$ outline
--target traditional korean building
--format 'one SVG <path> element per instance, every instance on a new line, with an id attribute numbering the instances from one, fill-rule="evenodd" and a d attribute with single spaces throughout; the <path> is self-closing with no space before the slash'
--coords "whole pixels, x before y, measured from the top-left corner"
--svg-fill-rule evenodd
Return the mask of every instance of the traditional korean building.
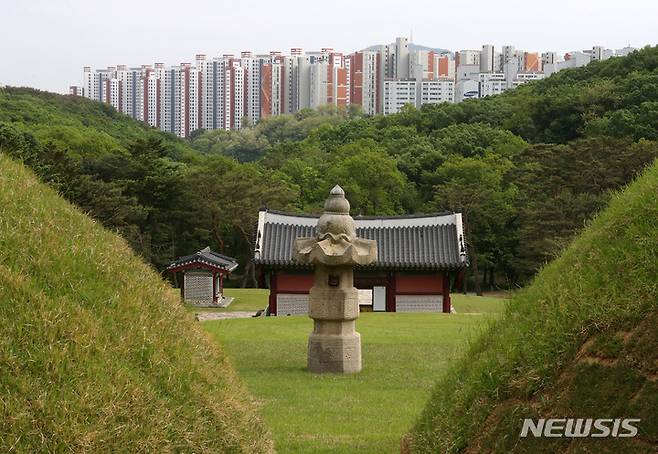
<path id="1" fill-rule="evenodd" d="M 223 278 L 238 267 L 236 259 L 214 252 L 207 247 L 194 254 L 177 259 L 168 266 L 167 270 L 172 273 L 182 273 L 181 287 L 181 297 L 186 302 L 197 305 L 222 305 L 223 297 Z"/>
<path id="2" fill-rule="evenodd" d="M 451 312 L 450 292 L 468 264 L 463 229 L 461 212 L 440 214 L 386 217 L 355 217 L 357 237 L 376 240 L 378 249 L 378 260 L 373 265 L 355 268 L 354 283 L 357 289 L 371 290 L 370 307 L 364 310 L 395 312 Z M 319 216 L 293 214 L 264 209 L 259 212 L 254 260 L 259 278 L 260 288 L 270 288 L 268 312 L 272 315 L 304 314 L 308 312 L 308 293 L 313 284 L 313 274 L 312 269 L 296 263 L 291 257 L 295 237 L 313 237 Z"/>

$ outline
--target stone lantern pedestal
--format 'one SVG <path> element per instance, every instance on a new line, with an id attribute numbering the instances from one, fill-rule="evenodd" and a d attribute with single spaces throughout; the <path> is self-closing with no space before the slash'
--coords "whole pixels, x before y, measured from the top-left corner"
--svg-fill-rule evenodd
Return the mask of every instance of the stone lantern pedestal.
<path id="1" fill-rule="evenodd" d="M 365 265 L 373 263 L 377 256 L 376 241 L 357 238 L 353 219 L 349 214 L 349 203 L 345 198 L 343 189 L 336 185 L 325 203 L 325 211 L 318 221 L 315 238 L 299 238 L 295 241 L 293 256 L 300 262 L 314 265 L 314 284 L 309 293 L 309 315 L 314 321 L 314 331 L 309 335 L 308 352 L 308 368 L 310 372 L 356 373 L 362 368 L 360 335 L 355 330 L 355 321 L 359 315 L 358 293 L 353 284 L 353 265 Z"/>

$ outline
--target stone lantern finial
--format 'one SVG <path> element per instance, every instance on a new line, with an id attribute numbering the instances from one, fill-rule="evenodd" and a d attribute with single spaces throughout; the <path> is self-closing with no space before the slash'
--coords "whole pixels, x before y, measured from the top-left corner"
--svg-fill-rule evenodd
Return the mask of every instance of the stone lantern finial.
<path id="1" fill-rule="evenodd" d="M 331 196 L 338 195 L 343 197 L 344 199 L 345 193 L 341 186 L 337 184 L 337 185 L 334 186 L 330 192 L 330 194 Z"/>
<path id="2" fill-rule="evenodd" d="M 308 354 L 308 369 L 313 372 L 333 372 L 346 373 L 361 371 L 361 356 L 360 335 L 355 330 L 355 320 L 359 317 L 358 294 L 353 285 L 353 266 L 373 264 L 377 258 L 376 241 L 357 238 L 354 219 L 349 214 L 350 205 L 342 188 L 336 185 L 330 192 L 324 206 L 325 211 L 319 219 L 316 228 L 316 236 L 311 238 L 297 238 L 294 245 L 293 256 L 298 262 L 314 265 L 314 285 L 309 292 L 309 316 L 314 319 L 314 331 L 309 335 Z"/>
<path id="3" fill-rule="evenodd" d="M 331 189 L 329 197 L 326 200 L 324 206 L 325 212 L 343 214 L 349 214 L 350 206 L 349 201 L 345 197 L 345 192 L 338 184 Z"/>

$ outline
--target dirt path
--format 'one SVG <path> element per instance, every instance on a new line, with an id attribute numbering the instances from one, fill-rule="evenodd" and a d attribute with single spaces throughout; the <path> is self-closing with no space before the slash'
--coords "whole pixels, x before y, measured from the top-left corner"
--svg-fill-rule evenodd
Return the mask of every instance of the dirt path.
<path id="1" fill-rule="evenodd" d="M 195 318 L 199 321 L 220 320 L 232 319 L 241 318 L 248 318 L 253 317 L 256 313 L 255 311 L 251 312 L 239 311 L 235 311 L 231 312 L 199 312 L 195 314 Z"/>

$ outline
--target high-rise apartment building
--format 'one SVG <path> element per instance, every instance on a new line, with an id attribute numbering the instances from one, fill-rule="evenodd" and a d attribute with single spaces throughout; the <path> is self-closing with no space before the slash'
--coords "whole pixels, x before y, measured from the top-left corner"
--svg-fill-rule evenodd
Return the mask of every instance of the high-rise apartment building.
<path id="1" fill-rule="evenodd" d="M 416 80 L 389 79 L 384 81 L 384 100 L 383 113 L 386 115 L 399 112 L 403 106 L 407 104 L 416 105 L 417 92 L 416 91 Z"/>
<path id="2" fill-rule="evenodd" d="M 556 52 L 544 52 L 541 54 L 542 68 L 544 65 L 551 64 L 556 64 L 558 61 L 558 57 Z"/>
<path id="3" fill-rule="evenodd" d="M 633 51 L 637 50 L 636 48 L 628 46 L 625 47 L 620 49 L 615 50 L 614 55 L 617 56 L 626 56 L 633 52 Z"/>
<path id="4" fill-rule="evenodd" d="M 291 54 L 287 62 L 287 80 L 286 89 L 283 94 L 287 99 L 285 113 L 294 113 L 302 109 L 310 107 L 310 73 L 311 57 L 302 52 L 298 47 L 291 50 Z"/>
<path id="5" fill-rule="evenodd" d="M 144 83 L 145 87 L 145 107 L 143 115 L 143 120 L 151 126 L 157 128 L 161 127 L 161 80 L 160 75 L 162 74 L 164 65 L 161 63 L 156 63 L 153 70 L 150 69 L 146 71 Z"/>
<path id="6" fill-rule="evenodd" d="M 480 51 L 476 50 L 461 50 L 455 54 L 456 67 L 466 65 L 473 66 L 477 65 L 479 69 L 480 61 Z"/>
<path id="7" fill-rule="evenodd" d="M 614 56 L 614 52 L 610 49 L 607 49 L 602 46 L 593 46 L 591 56 L 592 54 L 592 61 L 599 61 L 606 60 Z"/>
<path id="8" fill-rule="evenodd" d="M 455 60 L 448 55 L 442 55 L 438 57 L 437 65 L 438 65 L 437 77 L 445 77 L 453 79 L 455 78 Z"/>
<path id="9" fill-rule="evenodd" d="M 232 57 L 228 61 L 228 66 L 225 72 L 224 89 L 224 98 L 225 102 L 224 109 L 224 129 L 229 130 L 242 128 L 242 122 L 246 112 L 245 94 L 246 92 L 246 73 L 244 68 L 240 64 L 240 60 Z"/>
<path id="10" fill-rule="evenodd" d="M 401 79 L 410 78 L 409 69 L 409 43 L 407 38 L 402 37 L 398 37 L 396 40 L 396 56 L 395 77 Z"/>
<path id="11" fill-rule="evenodd" d="M 433 80 L 423 80 L 419 82 L 420 89 L 417 88 L 417 96 L 416 107 L 419 107 L 425 104 L 450 103 L 455 102 L 455 82 L 451 79 L 435 79 Z"/>
<path id="12" fill-rule="evenodd" d="M 265 118 L 271 116 L 280 115 L 286 113 L 288 105 L 286 101 L 286 86 L 290 80 L 287 76 L 288 64 L 284 56 L 277 52 L 273 52 L 264 62 L 261 68 L 260 99 L 260 117 Z"/>
<path id="13" fill-rule="evenodd" d="M 175 103 L 177 112 L 174 116 L 176 122 L 173 128 L 175 134 L 181 137 L 187 137 L 191 132 L 202 128 L 203 121 L 203 103 L 201 71 L 197 67 L 193 67 L 190 63 L 182 63 L 176 69 L 175 74 L 176 80 L 174 85 L 176 98 Z"/>
<path id="14" fill-rule="evenodd" d="M 113 78 L 109 80 L 109 104 L 117 110 L 122 111 L 123 104 L 124 98 L 123 85 L 119 79 Z"/>
<path id="15" fill-rule="evenodd" d="M 617 55 L 626 55 L 635 49 L 628 47 L 614 51 L 598 45 L 583 51 L 567 52 L 562 60 L 555 52 L 536 53 L 519 50 L 510 45 L 503 46 L 498 53 L 492 44 L 484 44 L 481 50 L 461 50 L 454 53 L 415 46 L 407 38 L 399 37 L 393 43 L 371 47 L 346 56 L 329 48 L 308 52 L 293 47 L 287 56 L 277 50 L 265 55 L 255 55 L 246 50 L 237 57 L 229 54 L 210 58 L 202 54 L 197 55 L 194 64 L 186 63 L 170 67 L 160 63 L 138 67 L 115 66 L 94 70 L 88 66 L 83 68 L 82 86 L 70 86 L 69 93 L 112 105 L 116 110 L 159 129 L 184 137 L 199 129 L 240 129 L 271 116 L 294 113 L 304 109 L 332 105 L 345 108 L 353 104 L 361 106 L 367 115 L 396 113 L 407 103 L 419 107 L 425 104 L 452 102 L 497 94 L 527 82 L 540 79 L 562 69 L 576 67 Z"/>
<path id="16" fill-rule="evenodd" d="M 83 86 L 69 86 L 69 90 L 68 94 L 72 96 L 80 96 L 80 97 L 84 96 L 84 90 Z"/>
<path id="17" fill-rule="evenodd" d="M 475 99 L 479 97 L 479 83 L 477 80 L 469 79 L 463 79 L 455 82 L 455 102 L 461 102 L 470 99 Z"/>
<path id="18" fill-rule="evenodd" d="M 83 69 L 83 96 L 95 100 L 100 100 L 94 94 L 97 89 L 96 84 L 95 73 L 93 73 L 90 66 L 84 66 Z"/>
<path id="19" fill-rule="evenodd" d="M 261 112 L 260 102 L 261 90 L 261 70 L 263 65 L 270 61 L 270 56 L 253 56 L 249 50 L 241 53 L 240 63 L 244 70 L 244 108 L 245 118 L 248 118 L 251 124 L 255 124 L 259 121 Z"/>
<path id="20" fill-rule="evenodd" d="M 542 60 L 540 58 L 539 54 L 537 53 L 524 52 L 524 66 L 523 71 L 527 73 L 535 73 L 541 71 L 541 64 Z"/>
<path id="21" fill-rule="evenodd" d="M 375 51 L 360 51 L 348 56 L 350 77 L 350 103 L 362 106 L 364 112 L 368 115 L 373 115 L 380 112 L 378 99 L 381 91 L 379 87 L 381 81 L 378 68 L 381 60 L 381 54 Z"/>
<path id="22" fill-rule="evenodd" d="M 483 97 L 500 94 L 508 88 L 506 78 L 504 73 L 479 73 L 478 97 Z"/>
<path id="23" fill-rule="evenodd" d="M 480 67 L 480 72 L 492 72 L 492 73 L 496 70 L 495 63 L 495 58 L 494 45 L 487 44 L 482 46 L 482 50 L 480 53 L 479 61 Z"/>
<path id="24" fill-rule="evenodd" d="M 114 67 L 107 67 L 107 69 L 96 70 L 96 71 L 92 73 L 90 67 L 85 67 L 85 84 L 90 83 L 90 88 L 85 90 L 85 96 L 90 99 L 110 104 L 110 82 L 114 75 L 116 68 Z"/>

